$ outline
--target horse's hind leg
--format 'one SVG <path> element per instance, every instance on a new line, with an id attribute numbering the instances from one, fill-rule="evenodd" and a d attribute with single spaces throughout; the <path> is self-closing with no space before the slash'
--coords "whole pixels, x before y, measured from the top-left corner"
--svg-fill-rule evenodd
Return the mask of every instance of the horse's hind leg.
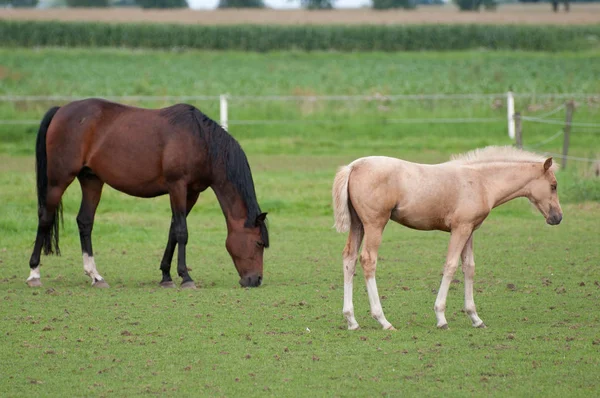
<path id="1" fill-rule="evenodd" d="M 174 287 L 170 272 L 172 260 L 174 255 L 175 248 L 177 244 L 175 232 L 175 217 L 172 216 L 167 245 L 161 262 L 160 268 L 162 272 L 162 279 L 159 285 L 166 288 L 170 288 Z M 186 217 L 194 206 L 200 193 L 192 193 L 188 195 L 186 207 Z"/>
<path id="2" fill-rule="evenodd" d="M 45 206 L 38 209 L 38 227 L 33 250 L 30 260 L 30 274 L 27 280 L 27 284 L 32 287 L 41 286 L 40 259 L 42 248 L 46 254 L 51 254 L 53 246 L 56 254 L 60 254 L 58 246 L 58 218 L 60 215 L 58 209 L 60 208 L 61 198 L 70 181 L 64 186 L 48 186 Z"/>
<path id="3" fill-rule="evenodd" d="M 102 288 L 108 288 L 109 286 L 98 272 L 95 264 L 92 245 L 92 238 L 91 238 L 94 220 L 96 210 L 101 197 L 102 190 L 104 183 L 95 175 L 82 172 L 78 178 L 81 186 L 82 194 L 82 199 L 80 209 L 77 218 L 77 222 L 79 230 L 83 261 L 84 272 L 91 278 L 92 286 Z"/>
<path id="4" fill-rule="evenodd" d="M 382 223 L 364 225 L 365 233 L 365 240 L 360 259 L 363 270 L 369 298 L 372 317 L 378 321 L 384 329 L 396 330 L 387 320 L 384 315 L 381 304 L 376 283 L 375 275 L 376 269 L 378 250 L 381 243 L 382 235 L 387 219 Z"/>
<path id="5" fill-rule="evenodd" d="M 357 330 L 359 326 L 355 318 L 353 303 L 353 280 L 355 273 L 356 264 L 358 252 L 364 235 L 363 225 L 353 209 L 350 209 L 351 215 L 351 223 L 350 230 L 346 245 L 343 252 L 344 291 L 344 295 L 343 314 L 347 321 L 349 330 Z"/>
<path id="6" fill-rule="evenodd" d="M 472 326 L 479 328 L 484 328 L 486 327 L 482 320 L 478 316 L 473 296 L 473 284 L 475 269 L 475 265 L 473 253 L 473 232 L 464 247 L 461 254 L 462 264 L 462 269 L 464 274 L 465 290 L 465 311 L 472 321 Z"/>

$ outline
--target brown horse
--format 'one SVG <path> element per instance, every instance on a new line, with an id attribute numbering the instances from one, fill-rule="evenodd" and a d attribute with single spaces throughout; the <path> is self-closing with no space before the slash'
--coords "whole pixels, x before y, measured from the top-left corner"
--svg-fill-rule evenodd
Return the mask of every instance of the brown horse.
<path id="1" fill-rule="evenodd" d="M 97 206 L 105 183 L 118 190 L 133 196 L 148 198 L 169 193 L 172 213 L 167 245 L 160 266 L 162 273 L 161 287 L 174 287 L 170 272 L 174 250 L 178 247 L 177 273 L 182 279 L 181 288 L 196 288 L 186 266 L 186 246 L 188 239 L 186 218 L 202 192 L 210 186 L 215 193 L 225 217 L 228 233 L 225 245 L 241 278 L 239 282 L 242 286 L 261 286 L 263 271 L 263 251 L 270 245 L 265 221 L 266 213 L 262 213 L 256 198 L 252 176 L 246 155 L 236 140 L 215 122 L 191 105 L 181 104 L 157 110 L 142 109 L 97 99 L 86 99 L 50 109 L 43 118 L 38 133 L 36 147 L 36 165 L 39 225 L 30 264 L 31 271 L 27 282 L 29 286 L 40 286 L 40 256 L 43 248 L 45 254 L 59 253 L 59 222 L 62 218 L 61 196 L 76 177 L 81 185 L 82 203 L 77 217 L 85 272 L 95 287 L 109 287 L 97 270 L 93 255 L 91 235 Z"/>
<path id="2" fill-rule="evenodd" d="M 473 232 L 481 225 L 492 209 L 516 197 L 526 197 L 536 206 L 550 225 L 559 224 L 563 217 L 557 193 L 557 183 L 554 173 L 556 168 L 551 159 L 510 147 L 487 147 L 458 156 L 449 162 L 433 165 L 418 164 L 387 157 L 367 157 L 356 160 L 338 171 L 333 184 L 333 203 L 336 229 L 340 232 L 350 231 L 343 255 L 344 285 L 344 300 L 343 313 L 351 331 L 360 327 L 355 319 L 352 298 L 353 279 L 359 247 L 365 241 L 360 258 L 367 287 L 372 316 L 386 329 L 394 329 L 383 313 L 375 280 L 377 256 L 384 228 L 390 219 L 408 227 L 419 230 L 442 230 L 451 234 L 442 280 L 434 307 L 438 328 L 447 328 L 445 313 L 447 293 L 461 257 L 465 281 L 465 310 L 475 327 L 486 327 L 478 316 L 473 298 L 474 259 L 473 254 Z"/>

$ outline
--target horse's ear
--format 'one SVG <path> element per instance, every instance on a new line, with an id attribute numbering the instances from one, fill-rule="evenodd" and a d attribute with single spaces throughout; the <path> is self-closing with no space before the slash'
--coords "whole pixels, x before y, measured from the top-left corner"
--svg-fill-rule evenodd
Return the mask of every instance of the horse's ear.
<path id="1" fill-rule="evenodd" d="M 549 170 L 553 163 L 553 161 L 552 157 L 550 157 L 545 161 L 544 166 L 544 170 L 547 171 Z"/>
<path id="2" fill-rule="evenodd" d="M 267 215 L 267 213 L 265 212 L 258 215 L 255 221 L 255 225 L 257 226 L 262 223 L 264 223 Z"/>

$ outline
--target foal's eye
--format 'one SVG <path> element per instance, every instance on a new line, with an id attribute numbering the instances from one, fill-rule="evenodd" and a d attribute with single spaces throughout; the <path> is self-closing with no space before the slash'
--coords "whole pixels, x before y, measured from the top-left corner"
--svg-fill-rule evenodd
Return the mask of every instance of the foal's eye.
<path id="1" fill-rule="evenodd" d="M 556 184 L 552 184 L 551 186 L 551 190 L 554 191 L 558 190 L 557 189 L 557 185 Z"/>

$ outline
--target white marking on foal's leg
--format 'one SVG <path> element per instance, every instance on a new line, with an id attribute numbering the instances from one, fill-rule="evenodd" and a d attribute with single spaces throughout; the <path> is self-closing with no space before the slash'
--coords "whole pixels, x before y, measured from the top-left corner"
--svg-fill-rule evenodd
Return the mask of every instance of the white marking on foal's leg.
<path id="1" fill-rule="evenodd" d="M 394 329 L 390 322 L 388 322 L 384 315 L 380 301 L 377 287 L 375 277 L 371 277 L 366 279 L 366 284 L 370 303 L 371 313 L 372 317 L 378 321 L 382 325 L 383 329 Z"/>
<path id="2" fill-rule="evenodd" d="M 83 253 L 83 265 L 85 274 L 89 276 L 92 280 L 92 284 L 104 280 L 104 278 L 98 273 L 93 256 L 89 256 L 87 253 Z"/>
<path id="3" fill-rule="evenodd" d="M 352 280 L 349 282 L 344 282 L 344 297 L 343 314 L 347 321 L 349 330 L 355 330 L 359 328 L 359 325 L 355 319 L 353 303 L 353 284 Z"/>
<path id="4" fill-rule="evenodd" d="M 465 311 L 470 318 L 472 322 L 473 327 L 485 327 L 482 320 L 478 316 L 475 305 L 473 295 L 473 274 L 467 271 L 465 274 Z"/>

